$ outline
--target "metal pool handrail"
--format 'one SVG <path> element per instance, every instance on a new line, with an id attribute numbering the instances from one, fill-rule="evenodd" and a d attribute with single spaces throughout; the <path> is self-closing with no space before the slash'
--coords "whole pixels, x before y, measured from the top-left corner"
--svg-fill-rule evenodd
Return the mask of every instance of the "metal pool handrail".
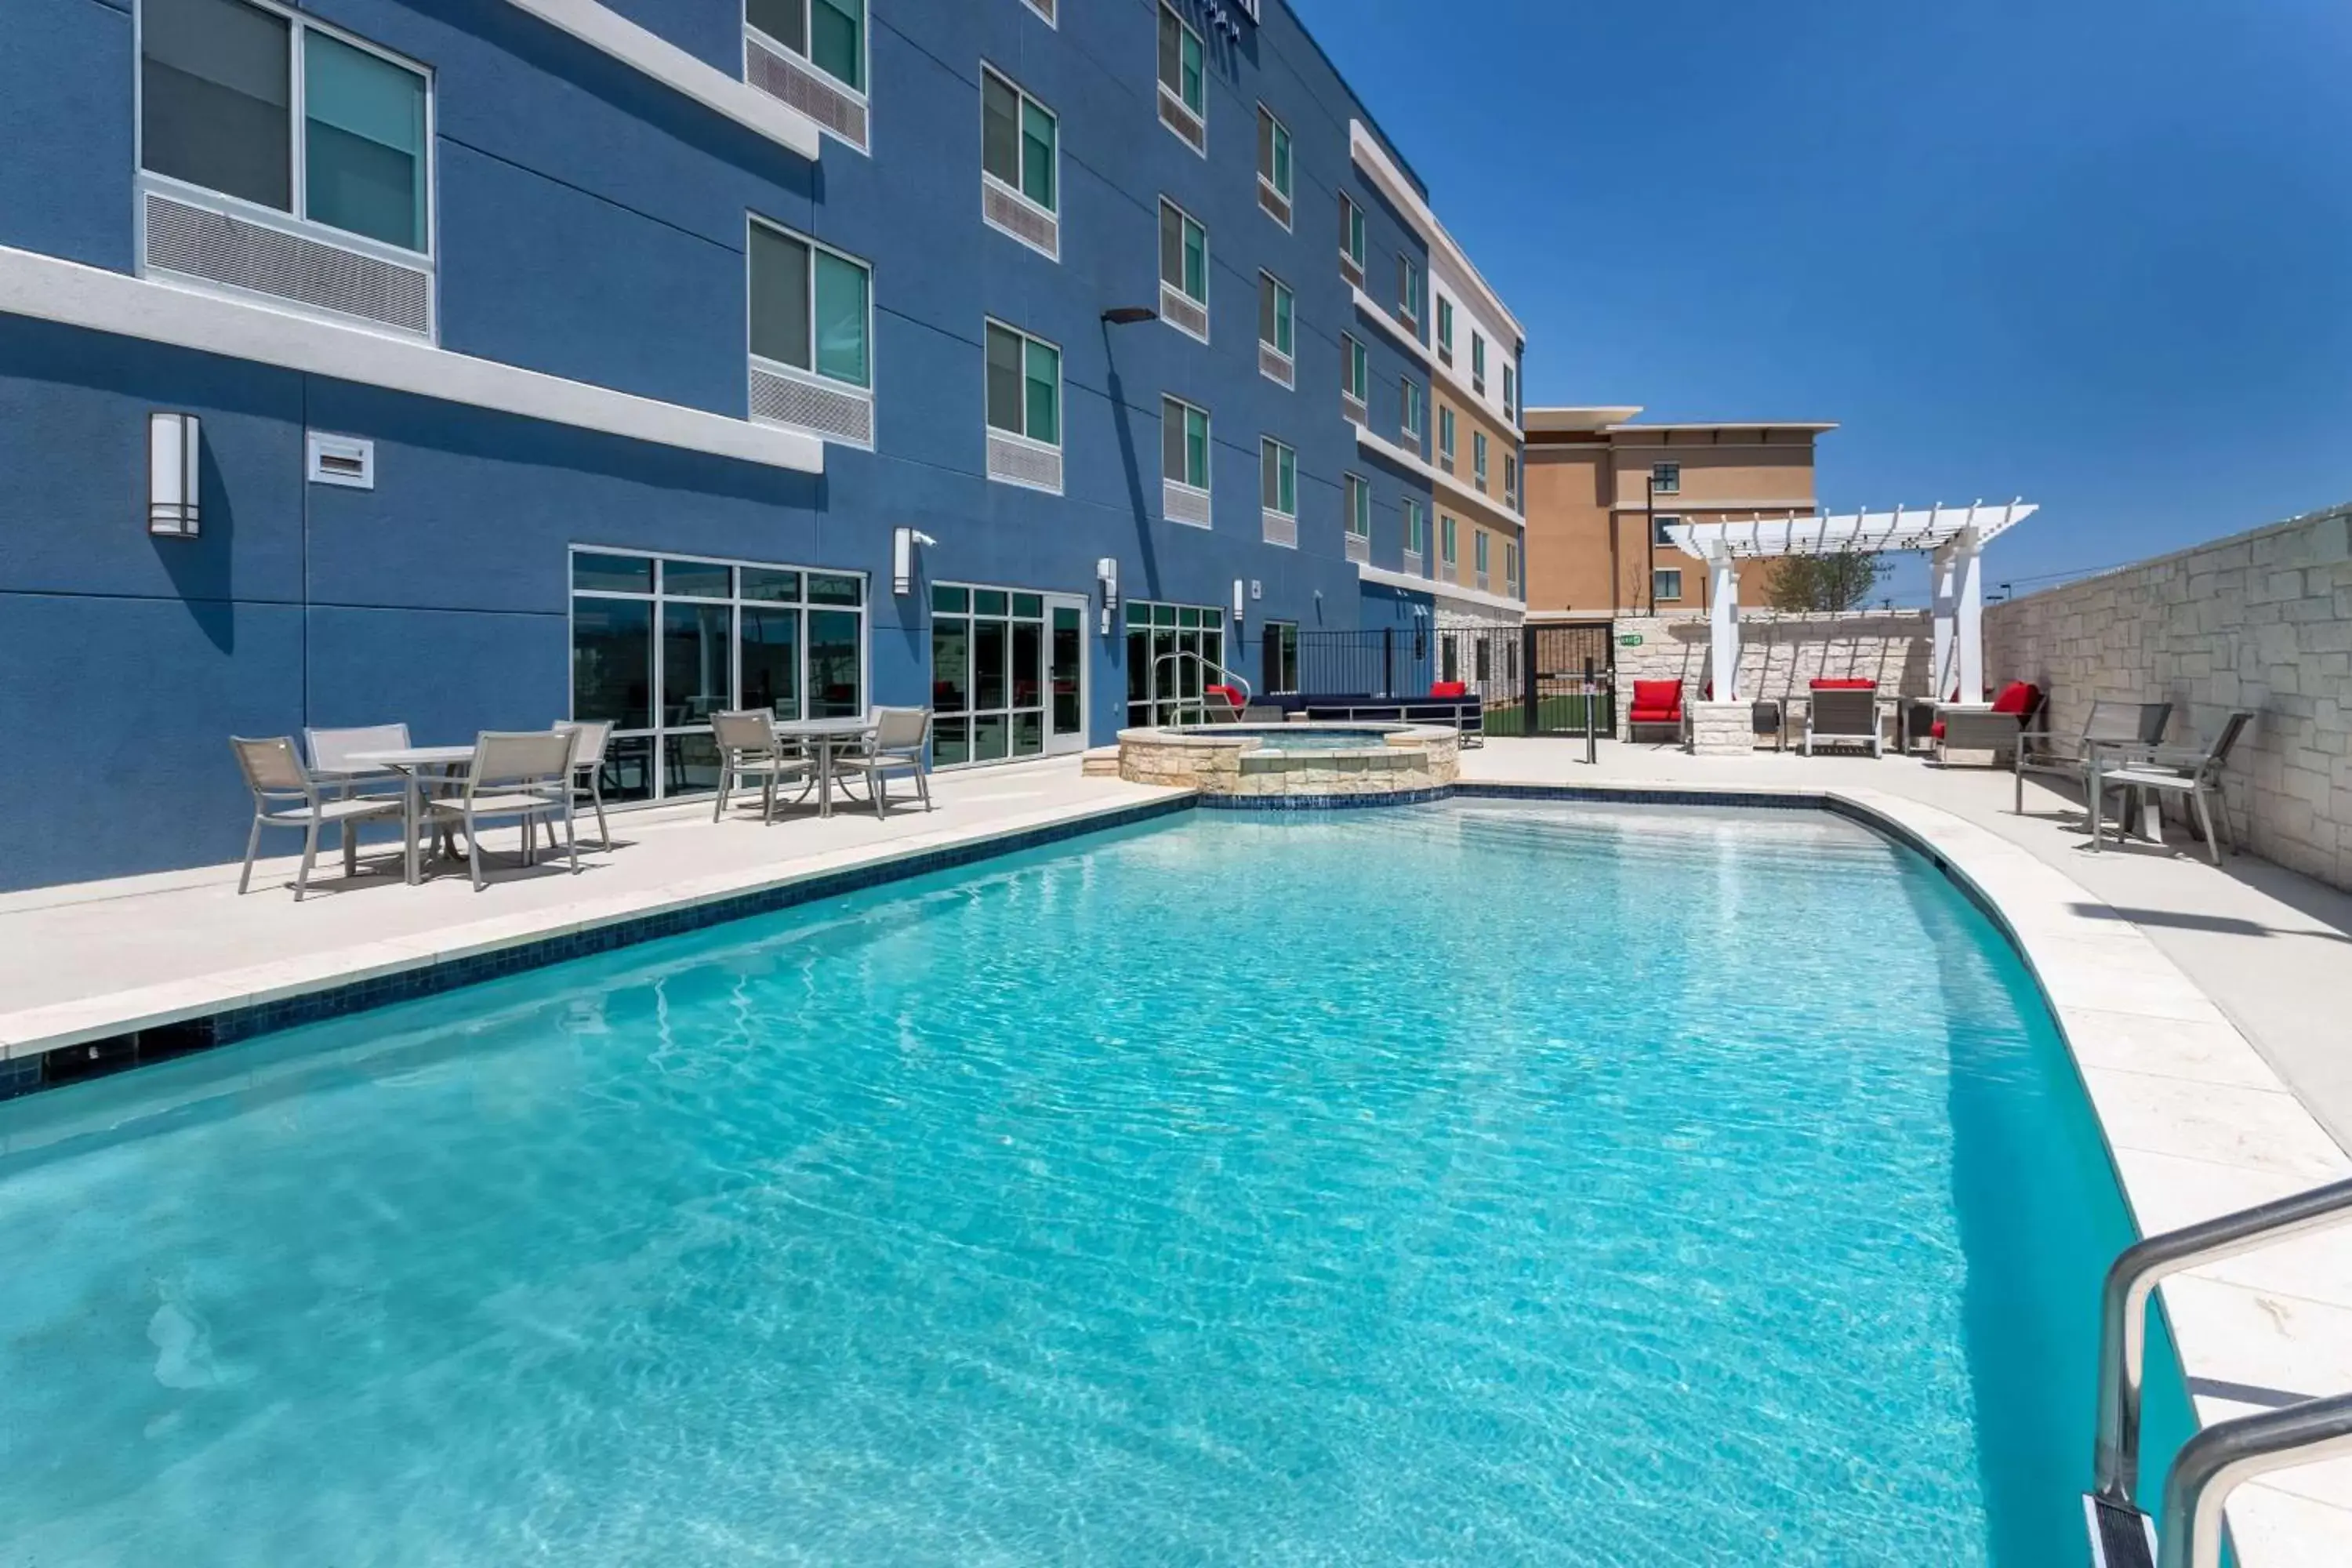
<path id="1" fill-rule="evenodd" d="M 2348 1179 L 2141 1240 L 2120 1254 L 2107 1274 L 2103 1293 L 2094 1501 L 2136 1512 L 2148 1296 L 2162 1279 L 2186 1268 L 2241 1255 L 2264 1246 L 2352 1220 L 2352 1180 Z M 2229 1489 L 2251 1474 L 2320 1458 L 2341 1443 L 2352 1447 L 2352 1397 L 2300 1403 L 2283 1410 L 2216 1425 L 2184 1445 L 2166 1490 L 2162 1560 L 2167 1568 L 2210 1568 L 2218 1559 L 2218 1511 Z"/>
<path id="2" fill-rule="evenodd" d="M 1153 686 L 1156 690 L 1159 666 L 1167 662 L 1189 658 L 1202 666 L 1204 677 L 1213 669 L 1221 678 L 1220 684 L 1238 685 L 1246 701 L 1254 697 L 1254 689 L 1245 679 L 1219 663 L 1213 663 L 1195 649 L 1179 648 L 1158 656 L 1153 664 Z M 1182 700 L 1181 694 L 1175 700 L 1181 705 Z"/>

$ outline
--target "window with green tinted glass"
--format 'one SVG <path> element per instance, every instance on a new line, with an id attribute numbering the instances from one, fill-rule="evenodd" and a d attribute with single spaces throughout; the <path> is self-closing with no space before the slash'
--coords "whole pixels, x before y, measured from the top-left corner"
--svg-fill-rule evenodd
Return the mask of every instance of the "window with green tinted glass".
<path id="1" fill-rule="evenodd" d="M 1163 197 L 1160 203 L 1161 256 L 1161 279 L 1197 303 L 1207 304 L 1207 243 L 1203 226 Z"/>
<path id="2" fill-rule="evenodd" d="M 1360 476 L 1350 474 L 1344 477 L 1346 526 L 1349 533 L 1360 539 L 1369 539 L 1370 531 L 1371 499 L 1370 483 Z"/>
<path id="3" fill-rule="evenodd" d="M 1047 445 L 1060 445 L 1061 363 L 1058 350 L 1044 341 L 992 321 L 986 325 L 987 422 L 992 427 Z"/>
<path id="4" fill-rule="evenodd" d="M 1163 397 L 1163 472 L 1166 479 L 1201 489 L 1209 489 L 1210 422 L 1208 413 L 1173 397 Z"/>
<path id="5" fill-rule="evenodd" d="M 746 23 L 854 90 L 862 93 L 866 88 L 866 0 L 745 0 Z"/>
<path id="6" fill-rule="evenodd" d="M 1056 210 L 1057 119 L 1044 106 L 992 68 L 982 67 L 983 170 L 995 179 L 1050 213 Z"/>
<path id="7" fill-rule="evenodd" d="M 1364 344 L 1344 333 L 1341 339 L 1343 368 L 1343 389 L 1359 402 L 1368 401 L 1369 394 L 1369 359 Z"/>
<path id="8" fill-rule="evenodd" d="M 1160 12 L 1160 80 L 1195 117 L 1205 117 L 1205 104 L 1202 45 L 1200 37 L 1172 10 L 1163 5 Z"/>
<path id="9" fill-rule="evenodd" d="M 146 0 L 141 9 L 140 146 L 144 170 L 248 201 L 329 227 L 417 253 L 430 250 L 427 139 L 428 82 L 425 72 L 320 28 L 236 0 Z M 294 122 L 292 82 L 302 83 L 300 126 Z"/>
<path id="10" fill-rule="evenodd" d="M 863 263 L 761 221 L 749 225 L 748 287 L 750 349 L 758 357 L 862 388 L 872 384 L 870 274 Z"/>
<path id="11" fill-rule="evenodd" d="M 1292 196 L 1293 156 L 1291 135 L 1287 129 L 1261 105 L 1259 111 L 1258 174 L 1283 199 L 1287 200 Z"/>
<path id="12" fill-rule="evenodd" d="M 1295 356 L 1295 300 L 1292 291 L 1269 273 L 1261 273 L 1260 341 L 1286 357 Z"/>
<path id="13" fill-rule="evenodd" d="M 1340 197 L 1340 244 L 1342 251 L 1360 272 L 1364 268 L 1366 258 L 1366 231 L 1363 213 L 1351 199 L 1343 194 Z"/>
<path id="14" fill-rule="evenodd" d="M 1262 441 L 1262 504 L 1265 510 L 1293 518 L 1297 516 L 1297 454 L 1292 447 L 1271 437 L 1264 437 Z"/>

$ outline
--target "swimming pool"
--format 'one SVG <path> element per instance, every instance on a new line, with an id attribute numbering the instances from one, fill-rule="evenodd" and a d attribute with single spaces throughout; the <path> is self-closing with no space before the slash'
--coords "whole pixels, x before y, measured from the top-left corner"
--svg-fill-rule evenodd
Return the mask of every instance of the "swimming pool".
<path id="1" fill-rule="evenodd" d="M 351 1018 L 0 1107 L 0 1210 L 13 1260 L 0 1296 L 0 1508 L 21 1561 L 226 1563 L 2079 1563 L 2096 1282 L 2126 1222 L 2062 1047 L 2015 958 L 1932 868 L 1833 816 L 1467 802 L 1325 817 L 1184 816 Z"/>

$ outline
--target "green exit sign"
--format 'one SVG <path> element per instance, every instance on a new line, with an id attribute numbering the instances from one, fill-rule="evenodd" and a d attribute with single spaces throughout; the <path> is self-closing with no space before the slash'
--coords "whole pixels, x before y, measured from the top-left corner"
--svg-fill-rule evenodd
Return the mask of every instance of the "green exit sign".
<path id="1" fill-rule="evenodd" d="M 1633 647 L 1643 646 L 1644 639 L 1642 634 L 1624 634 L 1619 637 L 1619 647 Z"/>

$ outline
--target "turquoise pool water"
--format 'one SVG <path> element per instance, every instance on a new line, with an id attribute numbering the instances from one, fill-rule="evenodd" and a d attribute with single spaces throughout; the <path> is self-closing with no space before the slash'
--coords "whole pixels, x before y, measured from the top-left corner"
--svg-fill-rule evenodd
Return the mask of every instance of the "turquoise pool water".
<path id="1" fill-rule="evenodd" d="M 1990 1563 L 2077 1568 L 2097 1279 L 2126 1223 L 2060 1045 L 2015 961 L 1946 882 L 1915 858 L 1832 817 L 1460 803 L 1322 817 L 1187 816 L 311 1028 L 0 1108 L 0 1216 L 11 1247 L 0 1302 L 0 1502 L 9 1564 L 821 1564 Z"/>
<path id="2" fill-rule="evenodd" d="M 1285 724 L 1256 727 L 1223 725 L 1192 727 L 1181 731 L 1188 735 L 1230 739 L 1244 736 L 1258 738 L 1265 749 L 1286 752 L 1375 749 L 1384 745 L 1386 734 L 1401 731 L 1404 727 L 1341 729 Z"/>

